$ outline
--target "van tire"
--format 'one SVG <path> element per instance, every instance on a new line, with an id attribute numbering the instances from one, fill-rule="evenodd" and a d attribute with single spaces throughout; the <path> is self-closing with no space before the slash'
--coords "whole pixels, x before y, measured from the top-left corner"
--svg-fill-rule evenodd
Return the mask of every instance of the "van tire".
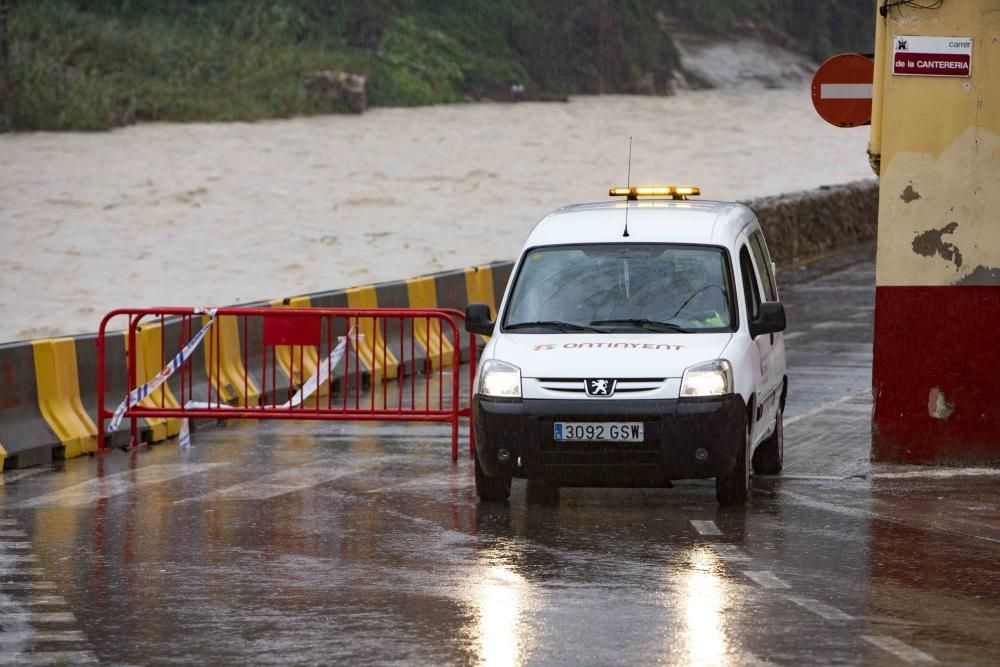
<path id="1" fill-rule="evenodd" d="M 779 406 L 776 417 L 775 429 L 773 433 L 759 445 L 753 457 L 753 471 L 758 474 L 775 475 L 781 473 L 783 466 L 783 408 Z"/>
<path id="2" fill-rule="evenodd" d="M 734 465 L 730 471 L 716 476 L 716 494 L 719 504 L 725 506 L 740 506 L 745 505 L 750 495 L 750 487 L 751 467 L 749 463 L 749 452 L 751 444 L 749 425 L 744 430 L 743 442 Z"/>
<path id="3" fill-rule="evenodd" d="M 481 466 L 477 455 L 474 455 L 475 465 L 475 483 L 477 495 L 481 501 L 492 502 L 499 502 L 506 501 L 509 497 L 511 489 L 511 477 L 493 477 L 486 475 Z"/>

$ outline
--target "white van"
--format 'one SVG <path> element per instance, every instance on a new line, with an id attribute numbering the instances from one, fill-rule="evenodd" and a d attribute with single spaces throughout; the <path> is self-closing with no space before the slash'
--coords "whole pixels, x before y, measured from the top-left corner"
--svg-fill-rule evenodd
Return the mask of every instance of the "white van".
<path id="1" fill-rule="evenodd" d="M 516 263 L 495 322 L 486 304 L 468 305 L 467 331 L 490 336 L 481 358 L 474 388 L 473 419 L 476 441 L 475 474 L 478 497 L 486 501 L 506 500 L 514 476 L 553 486 L 669 486 L 672 480 L 715 477 L 718 502 L 743 505 L 749 497 L 751 471 L 773 475 L 783 468 L 782 416 L 787 387 L 783 333 L 786 321 L 760 225 L 749 207 L 730 202 L 688 201 L 699 189 L 690 187 L 614 188 L 610 194 L 627 196 L 627 200 L 569 206 L 550 213 L 532 230 Z"/>

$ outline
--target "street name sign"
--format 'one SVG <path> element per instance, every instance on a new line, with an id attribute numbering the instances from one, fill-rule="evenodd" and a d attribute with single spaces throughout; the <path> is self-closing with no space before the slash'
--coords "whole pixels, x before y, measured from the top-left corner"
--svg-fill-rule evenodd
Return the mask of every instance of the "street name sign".
<path id="1" fill-rule="evenodd" d="M 972 37 L 939 37 L 899 35 L 893 38 L 893 57 L 892 74 L 897 75 L 938 76 L 953 77 L 971 77 Z"/>

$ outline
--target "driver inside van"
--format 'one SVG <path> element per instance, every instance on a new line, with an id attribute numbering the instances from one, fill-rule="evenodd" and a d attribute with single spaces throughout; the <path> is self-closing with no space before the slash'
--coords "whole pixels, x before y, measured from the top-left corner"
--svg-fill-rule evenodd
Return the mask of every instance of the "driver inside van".
<path id="1" fill-rule="evenodd" d="M 610 319 L 643 319 L 674 323 L 684 328 L 703 328 L 722 327 L 727 324 L 722 314 L 727 310 L 723 287 L 711 283 L 708 272 L 700 260 L 663 261 L 660 257 L 651 262 L 648 258 L 636 257 L 616 261 L 616 286 L 595 291 L 600 306 L 594 310 L 595 320 Z"/>

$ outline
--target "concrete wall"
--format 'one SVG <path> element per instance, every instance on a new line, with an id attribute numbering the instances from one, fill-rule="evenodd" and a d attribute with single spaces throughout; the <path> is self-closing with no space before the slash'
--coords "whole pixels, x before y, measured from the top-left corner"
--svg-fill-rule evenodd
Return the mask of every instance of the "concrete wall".
<path id="1" fill-rule="evenodd" d="M 94 334 L 70 338 L 33 341 L 0 345 L 0 468 L 26 467 L 95 451 L 97 447 L 96 410 L 96 352 Z M 763 225 L 772 257 L 781 264 L 874 238 L 877 189 L 872 181 L 748 201 Z M 463 310 L 468 303 L 487 303 L 497 311 L 513 264 L 506 261 L 404 280 L 316 293 L 267 303 L 242 305 L 270 306 L 375 308 L 380 307 L 453 308 Z M 157 323 L 145 326 L 137 338 L 137 357 L 140 361 L 139 382 L 144 382 L 161 370 L 163 353 L 161 337 L 178 341 L 177 323 L 167 322 L 162 330 Z M 125 396 L 125 336 L 119 331 L 107 336 L 107 365 L 115 371 L 105 396 L 107 409 L 112 411 Z M 225 394 L 227 385 L 240 385 L 226 379 L 225 364 L 241 365 L 238 352 L 223 365 L 222 377 L 209 379 L 202 351 L 192 364 L 203 387 L 195 389 L 196 398 L 206 392 L 210 382 Z M 142 422 L 142 439 L 147 442 L 159 442 L 178 433 L 178 420 L 150 419 Z M 227 347 L 231 357 L 241 338 L 235 323 L 220 323 L 221 335 L 235 342 Z M 164 392 L 166 402 L 178 403 L 181 395 L 173 377 Z M 254 387 L 248 396 L 233 397 L 240 404 L 254 404 L 261 394 Z M 122 429 L 110 443 L 116 446 L 127 444 L 127 435 Z M 463 359 L 468 357 L 468 349 L 462 348 Z"/>
<path id="2" fill-rule="evenodd" d="M 975 463 L 1000 460 L 1000 373 L 1000 347 L 996 333 L 1000 330 L 1000 4 L 995 0 L 948 1 L 925 8 L 897 5 L 878 18 L 871 154 L 881 173 L 876 278 L 876 304 L 873 375 L 874 388 L 873 459 L 878 461 Z M 972 38 L 971 76 L 905 76 L 892 74 L 896 41 L 914 36 Z"/>

